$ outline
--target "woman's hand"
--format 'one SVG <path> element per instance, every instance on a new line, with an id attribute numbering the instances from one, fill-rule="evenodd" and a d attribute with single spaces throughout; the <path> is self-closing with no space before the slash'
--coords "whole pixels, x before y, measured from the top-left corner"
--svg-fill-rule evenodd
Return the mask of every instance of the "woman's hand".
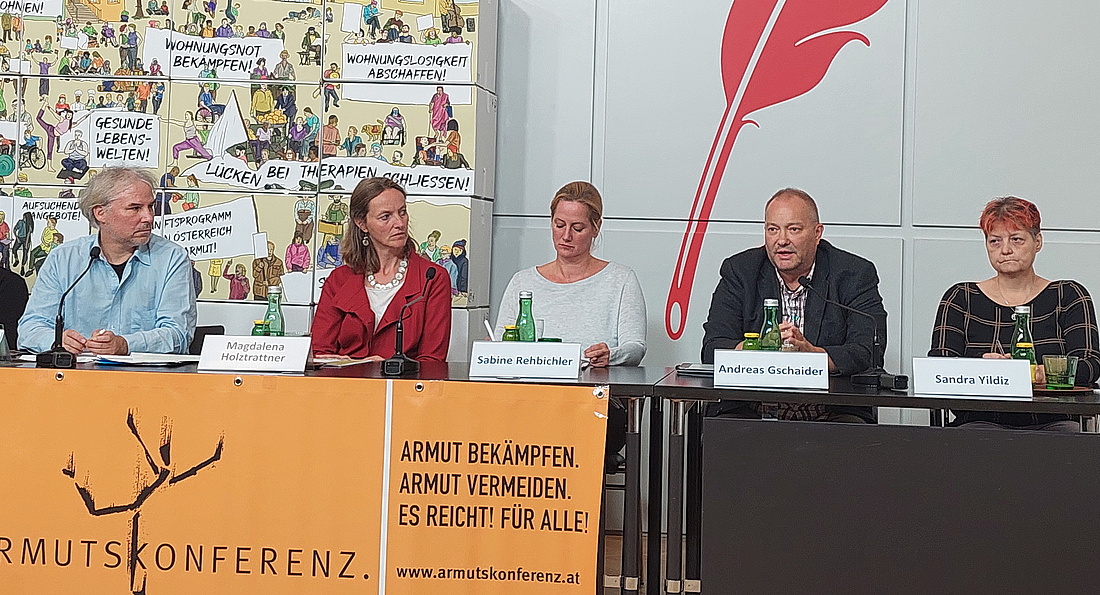
<path id="1" fill-rule="evenodd" d="M 585 350 L 583 354 L 589 361 L 590 367 L 607 367 L 609 363 L 610 350 L 607 344 L 602 342 L 591 346 Z"/>
<path id="2" fill-rule="evenodd" d="M 989 352 L 991 353 L 985 353 L 981 356 L 985 359 L 1011 359 L 1011 356 L 1007 354 Z"/>

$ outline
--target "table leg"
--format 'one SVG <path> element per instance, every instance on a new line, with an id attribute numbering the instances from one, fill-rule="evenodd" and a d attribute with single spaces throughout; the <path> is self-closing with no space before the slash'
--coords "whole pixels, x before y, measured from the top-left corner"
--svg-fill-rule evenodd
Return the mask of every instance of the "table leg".
<path id="1" fill-rule="evenodd" d="M 701 529 L 702 475 L 701 471 L 702 449 L 701 433 L 702 429 L 703 406 L 693 406 L 687 414 L 686 436 L 687 448 L 686 471 L 686 522 L 685 575 L 684 591 L 688 593 L 700 593 L 701 551 Z"/>
<path id="2" fill-rule="evenodd" d="M 622 553 L 621 592 L 631 594 L 637 593 L 639 588 L 641 553 L 640 535 L 641 531 L 640 482 L 641 458 L 641 441 L 640 430 L 642 418 L 642 404 L 639 398 L 625 398 L 627 413 L 626 459 Z"/>
<path id="3" fill-rule="evenodd" d="M 648 520 L 646 578 L 646 595 L 661 595 L 661 565 L 663 506 L 663 454 L 664 442 L 663 399 L 652 398 L 648 401 L 650 406 L 649 427 L 649 443 L 648 447 L 649 465 L 647 478 L 648 482 Z"/>
<path id="4" fill-rule="evenodd" d="M 666 579 L 665 584 L 667 593 L 682 593 L 683 526 L 684 512 L 684 463 L 685 451 L 684 428 L 686 404 L 682 401 L 672 400 L 670 410 L 669 448 L 667 468 L 668 472 L 667 552 L 666 567 Z"/>
<path id="5" fill-rule="evenodd" d="M 605 576 L 606 544 L 607 495 L 607 477 L 604 473 L 601 488 L 600 519 L 598 534 L 597 565 L 597 577 L 595 595 L 602 595 L 607 582 L 607 577 Z"/>

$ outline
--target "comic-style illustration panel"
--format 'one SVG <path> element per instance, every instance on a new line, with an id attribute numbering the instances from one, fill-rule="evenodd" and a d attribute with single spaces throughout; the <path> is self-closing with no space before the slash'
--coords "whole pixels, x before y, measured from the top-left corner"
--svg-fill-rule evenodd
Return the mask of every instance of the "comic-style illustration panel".
<path id="1" fill-rule="evenodd" d="M 156 232 L 188 249 L 195 270 L 199 300 L 266 301 L 268 287 L 280 284 L 284 289 L 284 303 L 311 304 L 314 266 L 312 242 L 316 202 L 313 196 L 269 195 L 247 195 L 206 192 L 184 200 L 183 205 L 195 205 L 164 216 L 157 221 Z"/>
<path id="2" fill-rule="evenodd" d="M 11 261 L 12 245 L 14 241 L 12 226 L 17 222 L 18 218 L 12 218 L 13 214 L 14 199 L 12 197 L 14 191 L 14 187 L 10 186 L 0 186 L 0 268 L 11 269 Z"/>
<path id="3" fill-rule="evenodd" d="M 5 140 L 11 138 L 17 153 L 16 164 L 21 178 L 32 184 L 81 185 L 99 167 L 122 165 L 149 169 L 154 174 L 162 167 L 163 141 L 168 125 L 167 113 L 168 87 L 164 79 L 106 79 L 55 77 L 24 78 L 32 88 L 27 102 L 21 102 L 15 121 L 0 122 L 0 132 Z M 0 155 L 0 175 L 7 169 Z"/>
<path id="4" fill-rule="evenodd" d="M 80 212 L 75 190 L 71 188 L 44 188 L 19 185 L 11 189 L 11 196 L 0 196 L 0 265 L 27 278 L 28 286 L 32 284 L 43 263 L 52 249 L 62 244 L 65 240 L 87 235 L 90 231 L 89 223 Z"/>
<path id="5" fill-rule="evenodd" d="M 211 78 L 231 81 L 257 79 L 291 81 L 317 81 L 321 77 L 325 22 L 333 23 L 332 10 L 325 11 L 319 2 L 287 2 L 276 0 L 74 0 L 64 3 L 59 0 L 10 0 L 0 7 L 0 65 L 6 73 L 40 76 L 94 75 L 99 76 L 165 76 L 175 79 Z"/>
<path id="6" fill-rule="evenodd" d="M 478 194 L 473 161 L 477 144 L 476 107 L 476 86 L 379 85 L 326 82 L 326 87 L 337 86 L 332 92 L 333 100 L 325 102 L 324 123 L 320 132 L 321 172 L 322 185 L 330 181 L 333 189 L 351 190 L 359 179 L 379 175 L 390 177 L 402 184 L 410 194 L 453 195 Z"/>
<path id="7" fill-rule="evenodd" d="M 324 78 L 375 83 L 410 83 L 451 84 L 472 83 L 478 80 L 477 62 L 479 7 L 477 1 L 449 0 L 359 0 L 354 2 L 326 1 L 326 14 L 332 13 L 337 22 L 326 23 L 325 67 Z"/>
<path id="8" fill-rule="evenodd" d="M 455 305 L 465 305 L 470 294 L 467 253 L 488 254 L 470 230 L 470 196 L 491 193 L 493 130 L 478 121 L 496 115 L 491 95 L 470 83 L 480 82 L 479 46 L 493 48 L 495 25 L 473 0 L 361 0 L 357 2 L 242 0 L 10 0 L 0 3 L 0 182 L 10 196 L 0 196 L 1 265 L 16 266 L 33 284 L 34 272 L 54 245 L 90 230 L 77 211 L 76 194 L 102 166 L 126 165 L 148 169 L 159 183 L 154 195 L 157 231 L 185 246 L 192 256 L 203 299 L 232 301 L 265 299 L 267 286 L 283 284 L 287 303 L 313 303 L 326 274 L 341 263 L 339 244 L 347 218 L 347 194 L 363 177 L 389 175 L 408 188 L 418 246 L 450 272 Z"/>
<path id="9" fill-rule="evenodd" d="M 167 74 L 174 79 L 212 78 L 230 81 L 259 80 L 282 81 L 317 81 L 321 76 L 322 36 L 325 20 L 320 2 L 296 2 L 269 0 L 183 0 L 182 5 L 173 13 L 177 18 L 172 28 L 148 31 L 143 55 L 148 59 L 158 58 L 166 64 Z"/>
<path id="10" fill-rule="evenodd" d="M 265 83 L 239 84 L 173 81 L 172 125 L 168 133 L 169 143 L 166 152 L 172 166 L 179 168 L 181 177 L 194 176 L 204 188 L 262 191 L 317 192 L 319 161 L 316 142 L 322 126 L 319 90 L 318 86 Z"/>
<path id="11" fill-rule="evenodd" d="M 474 236 L 471 232 L 471 200 L 466 197 L 409 197 L 408 203 L 410 222 L 410 233 L 417 242 L 419 254 L 447 269 L 451 286 L 452 306 L 463 307 L 470 303 L 471 282 L 470 275 L 470 254 L 476 255 L 486 248 L 471 242 Z"/>

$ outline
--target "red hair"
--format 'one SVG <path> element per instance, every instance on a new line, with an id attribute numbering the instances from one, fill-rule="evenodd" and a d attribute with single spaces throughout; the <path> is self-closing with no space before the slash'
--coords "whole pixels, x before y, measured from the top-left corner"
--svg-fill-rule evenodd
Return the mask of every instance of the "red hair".
<path id="1" fill-rule="evenodd" d="M 980 217 L 979 226 L 987 236 L 995 224 L 1005 223 L 1012 227 L 1029 232 L 1032 236 L 1036 236 L 1040 231 L 1041 217 L 1039 211 L 1035 205 L 1029 201 L 1016 197 L 1008 196 L 994 199 L 987 203 Z"/>

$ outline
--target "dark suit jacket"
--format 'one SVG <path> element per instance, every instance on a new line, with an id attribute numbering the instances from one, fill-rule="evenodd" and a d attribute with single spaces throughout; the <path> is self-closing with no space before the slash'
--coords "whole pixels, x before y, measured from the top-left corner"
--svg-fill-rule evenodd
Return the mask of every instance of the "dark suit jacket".
<path id="1" fill-rule="evenodd" d="M 425 283 L 425 273 L 430 268 L 436 269 L 425 299 L 408 308 L 404 322 L 403 345 L 405 354 L 419 361 L 446 361 L 450 338 L 451 318 L 451 288 L 446 270 L 418 255 L 409 255 L 409 262 L 404 283 L 387 308 L 376 331 L 375 318 L 366 294 L 364 275 L 355 273 L 346 265 L 337 268 L 326 278 L 311 329 L 313 352 L 319 354 L 336 354 L 359 358 L 375 355 L 387 358 L 395 354 L 396 324 L 402 307 L 422 294 Z"/>
<path id="2" fill-rule="evenodd" d="M 0 268 L 0 325 L 4 326 L 6 339 L 10 349 L 16 349 L 18 320 L 23 315 L 29 296 L 26 283 L 23 278 L 7 269 Z"/>
<path id="3" fill-rule="evenodd" d="M 703 362 L 713 362 L 714 349 L 732 349 L 743 340 L 745 332 L 757 332 L 763 324 L 763 300 L 769 298 L 780 299 L 780 289 L 775 267 L 768 258 L 764 247 L 758 247 L 730 256 L 722 263 L 720 280 L 713 294 L 704 336 L 701 357 Z M 809 343 L 825 349 L 835 365 L 837 374 L 849 375 L 872 368 L 874 325 L 869 318 L 851 313 L 837 306 L 828 304 L 813 292 L 808 292 L 805 308 L 804 334 Z M 878 279 L 875 267 L 870 261 L 833 246 L 823 239 L 816 250 L 813 287 L 828 298 L 870 314 L 878 320 L 881 345 L 886 348 L 886 314 L 878 288 Z M 874 419 L 869 408 L 829 407 L 832 411 L 855 414 L 868 419 Z"/>

